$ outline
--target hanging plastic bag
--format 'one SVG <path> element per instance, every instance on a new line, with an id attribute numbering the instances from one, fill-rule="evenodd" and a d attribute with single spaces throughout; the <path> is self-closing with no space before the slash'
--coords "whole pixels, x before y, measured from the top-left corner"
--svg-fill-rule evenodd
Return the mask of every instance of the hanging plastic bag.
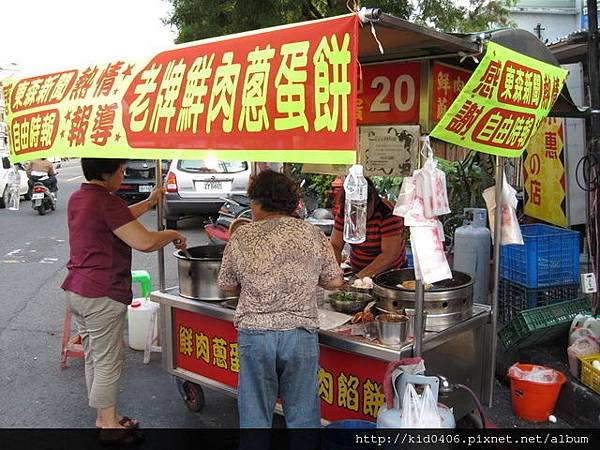
<path id="1" fill-rule="evenodd" d="M 439 281 L 452 278 L 452 274 L 443 248 L 444 237 L 443 228 L 440 222 L 436 220 L 438 226 L 434 227 L 421 227 L 415 226 L 410 228 L 411 243 L 414 267 L 416 279 L 420 279 L 426 284 L 432 284 Z"/>
<path id="2" fill-rule="evenodd" d="M 442 421 L 437 406 L 437 401 L 434 397 L 432 392 L 430 386 L 425 386 L 423 393 L 420 397 L 413 385 L 409 383 L 406 386 L 403 398 L 402 407 L 402 413 L 400 423 L 400 428 L 441 428 Z"/>
<path id="3" fill-rule="evenodd" d="M 516 209 L 518 202 L 516 195 L 516 190 L 508 184 L 505 174 L 503 174 L 502 205 L 501 234 L 501 245 L 516 244 L 523 245 L 524 243 L 520 227 L 516 213 Z M 488 210 L 489 223 L 493 242 L 494 238 L 495 216 L 496 207 L 495 190 L 495 185 L 484 191 L 482 194 Z"/>
<path id="4" fill-rule="evenodd" d="M 442 424 L 441 416 L 440 416 L 437 405 L 437 400 L 434 396 L 429 384 L 425 388 L 421 398 L 422 406 L 417 428 L 441 428 Z"/>
<path id="5" fill-rule="evenodd" d="M 446 187 L 446 177 L 444 172 L 437 168 L 437 161 L 434 157 L 433 149 L 431 148 L 428 136 L 423 136 L 421 153 L 426 159 L 422 169 L 420 171 L 416 171 L 414 175 L 416 179 L 417 191 L 417 195 L 423 199 L 423 206 L 424 216 L 429 219 L 449 213 L 450 211 Z"/>
<path id="6" fill-rule="evenodd" d="M 416 186 L 414 177 L 405 177 L 402 182 L 401 188 L 397 199 L 393 214 L 397 216 L 405 217 L 413 207 L 414 202 L 416 197 Z"/>
<path id="7" fill-rule="evenodd" d="M 402 401 L 402 411 L 400 421 L 400 428 L 417 428 L 419 419 L 421 415 L 421 411 L 422 407 L 420 398 L 412 384 L 408 383 L 405 389 Z"/>

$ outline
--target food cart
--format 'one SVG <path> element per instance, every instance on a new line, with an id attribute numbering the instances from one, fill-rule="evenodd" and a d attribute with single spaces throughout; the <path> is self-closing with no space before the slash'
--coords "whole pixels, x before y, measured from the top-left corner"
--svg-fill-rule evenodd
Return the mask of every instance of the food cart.
<path id="1" fill-rule="evenodd" d="M 417 125 L 427 134 L 460 93 L 483 50 L 482 37 L 459 37 L 425 28 L 365 7 L 355 14 L 185 44 L 161 53 L 148 61 L 133 63 L 123 61 L 21 80 L 10 80 L 4 85 L 14 161 L 46 156 L 166 158 L 205 158 L 349 165 L 356 161 L 357 127 L 368 125 Z M 421 320 L 416 320 L 416 341 L 393 347 L 350 334 L 344 327 L 320 331 L 319 393 L 324 421 L 353 418 L 373 421 L 384 401 L 383 378 L 388 362 L 421 353 L 430 374 L 442 374 L 453 382 L 471 387 L 480 398 L 491 400 L 494 375 L 496 294 L 491 305 L 474 305 L 458 321 L 441 330 L 420 334 Z M 159 289 L 150 295 L 159 304 L 163 365 L 167 372 L 182 380 L 187 403 L 193 410 L 201 409 L 204 387 L 235 395 L 239 363 L 235 329 L 232 324 L 233 311 L 219 302 L 192 300 L 181 295 L 177 287 L 166 289 L 164 273 L 164 254 L 159 252 Z M 444 401 L 460 419 L 472 409 L 471 399 L 452 392 Z M 417 286 L 416 316 L 423 310 L 423 289 Z M 160 164 L 156 165 L 157 186 L 161 184 Z M 159 207 L 158 222 L 162 228 L 162 211 Z M 27 95 L 33 85 L 37 95 Z"/>

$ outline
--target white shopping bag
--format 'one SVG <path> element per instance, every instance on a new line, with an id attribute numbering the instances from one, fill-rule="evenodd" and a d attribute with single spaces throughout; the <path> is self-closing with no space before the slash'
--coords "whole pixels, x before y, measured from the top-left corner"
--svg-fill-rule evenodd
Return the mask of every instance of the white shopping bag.
<path id="1" fill-rule="evenodd" d="M 452 273 L 445 255 L 443 243 L 444 239 L 443 227 L 440 222 L 436 220 L 438 226 L 434 227 L 410 227 L 411 243 L 416 279 L 420 279 L 426 284 L 432 284 L 439 281 L 452 278 Z"/>
<path id="2" fill-rule="evenodd" d="M 522 245 L 524 244 L 520 227 L 516 213 L 516 209 L 518 202 L 516 195 L 516 190 L 508 184 L 505 174 L 503 174 L 502 205 L 501 234 L 501 245 L 515 244 Z M 493 242 L 494 237 L 496 202 L 495 195 L 495 185 L 484 191 L 482 194 L 488 210 L 489 223 Z"/>
<path id="3" fill-rule="evenodd" d="M 444 172 L 437 168 L 437 161 L 432 158 L 428 158 L 424 165 L 423 169 L 415 172 L 417 190 L 417 194 L 423 199 L 423 209 L 425 218 L 432 218 L 450 213 L 449 203 L 447 195 L 446 182 L 446 177 Z"/>

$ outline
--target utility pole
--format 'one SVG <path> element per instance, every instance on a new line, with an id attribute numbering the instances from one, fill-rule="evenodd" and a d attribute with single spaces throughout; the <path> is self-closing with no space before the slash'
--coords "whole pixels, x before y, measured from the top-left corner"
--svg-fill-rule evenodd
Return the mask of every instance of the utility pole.
<path id="1" fill-rule="evenodd" d="M 588 16 L 588 74 L 590 89 L 590 104 L 592 111 L 596 111 L 600 110 L 600 69 L 598 57 L 599 56 L 598 47 L 598 27 L 597 0 L 587 0 Z M 597 154 L 600 153 L 600 116 L 596 113 L 592 113 L 591 118 L 591 131 L 590 135 L 591 141 L 590 151 Z"/>

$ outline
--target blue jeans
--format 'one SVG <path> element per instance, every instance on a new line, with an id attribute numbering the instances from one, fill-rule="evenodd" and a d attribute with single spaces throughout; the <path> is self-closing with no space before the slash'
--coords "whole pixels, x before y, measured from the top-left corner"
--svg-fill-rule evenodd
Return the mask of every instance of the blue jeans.
<path id="1" fill-rule="evenodd" d="M 278 394 L 282 400 L 287 428 L 320 428 L 320 406 L 317 389 L 317 378 L 319 351 L 317 332 L 299 328 L 291 330 L 282 331 L 243 329 L 238 329 L 238 340 L 240 360 L 240 367 L 238 387 L 238 407 L 240 428 L 270 428 L 272 424 L 274 409 Z"/>

